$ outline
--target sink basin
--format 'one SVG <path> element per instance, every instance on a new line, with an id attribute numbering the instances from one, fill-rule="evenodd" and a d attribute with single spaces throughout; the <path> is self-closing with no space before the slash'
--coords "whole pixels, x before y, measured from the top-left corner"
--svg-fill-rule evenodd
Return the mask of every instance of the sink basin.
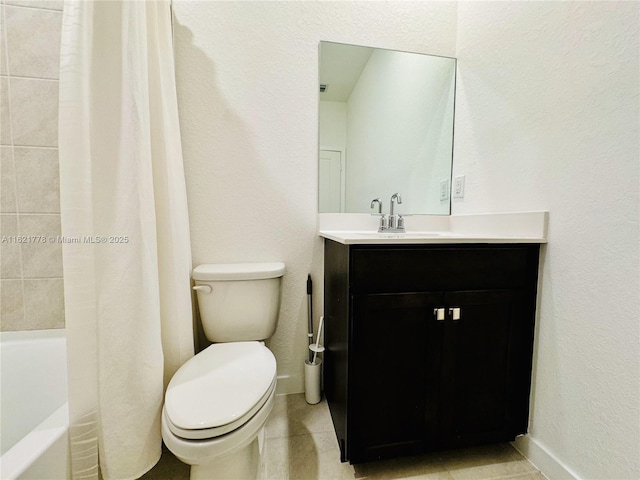
<path id="1" fill-rule="evenodd" d="M 388 233 L 373 231 L 359 231 L 357 232 L 349 232 L 349 235 L 354 237 L 363 239 L 367 238 L 388 239 L 416 239 L 440 237 L 445 234 L 441 232 L 417 232 L 395 233 Z"/>
<path id="2" fill-rule="evenodd" d="M 405 233 L 389 232 L 379 232 L 376 230 L 355 230 L 351 231 L 343 230 L 335 230 L 333 231 L 325 230 L 320 232 L 320 236 L 345 244 L 388 244 L 433 243 L 437 243 L 452 236 L 451 232 L 441 231 L 410 231 Z"/>

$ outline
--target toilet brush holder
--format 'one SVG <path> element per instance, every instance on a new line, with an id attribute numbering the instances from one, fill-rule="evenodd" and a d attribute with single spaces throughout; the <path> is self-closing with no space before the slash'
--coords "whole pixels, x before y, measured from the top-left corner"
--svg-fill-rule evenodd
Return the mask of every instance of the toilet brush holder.
<path id="1" fill-rule="evenodd" d="M 321 396 L 322 361 L 320 358 L 316 358 L 315 362 L 310 362 L 309 360 L 305 360 L 304 372 L 305 374 L 305 399 L 308 404 L 316 404 L 320 402 Z"/>

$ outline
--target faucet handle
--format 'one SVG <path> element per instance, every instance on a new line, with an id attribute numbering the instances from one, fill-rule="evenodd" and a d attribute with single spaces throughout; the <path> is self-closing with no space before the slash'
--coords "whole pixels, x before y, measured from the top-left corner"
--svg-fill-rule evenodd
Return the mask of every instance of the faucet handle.
<path id="1" fill-rule="evenodd" d="M 388 229 L 387 218 L 385 214 L 379 214 L 380 216 L 380 221 L 378 231 L 379 233 L 384 232 Z"/>
<path id="2" fill-rule="evenodd" d="M 398 215 L 397 222 L 397 227 L 396 225 L 397 230 L 398 230 L 405 232 L 404 219 L 402 215 Z"/>

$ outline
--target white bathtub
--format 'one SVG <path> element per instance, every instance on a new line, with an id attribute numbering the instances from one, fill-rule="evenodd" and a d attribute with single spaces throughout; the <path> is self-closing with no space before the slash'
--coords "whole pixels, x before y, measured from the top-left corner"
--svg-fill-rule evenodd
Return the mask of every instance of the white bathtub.
<path id="1" fill-rule="evenodd" d="M 1 433 L 0 442 L 0 479 L 5 480 L 17 479 L 52 480 L 68 480 L 68 429 L 66 343 L 65 330 L 41 330 L 28 332 L 0 332 L 0 428 Z"/>

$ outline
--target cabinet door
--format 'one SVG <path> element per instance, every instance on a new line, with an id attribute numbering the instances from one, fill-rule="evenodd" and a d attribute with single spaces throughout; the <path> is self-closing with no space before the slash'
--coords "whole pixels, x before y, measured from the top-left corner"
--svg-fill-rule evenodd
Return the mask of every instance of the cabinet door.
<path id="1" fill-rule="evenodd" d="M 481 443 L 512 440 L 516 434 L 526 430 L 528 404 L 533 317 L 533 311 L 527 311 L 527 303 L 521 290 L 502 291 L 446 292 L 444 301 L 447 306 L 460 308 L 460 318 L 456 320 L 449 316 L 444 327 L 442 376 L 440 437 L 443 446 L 449 447 L 469 445 Z"/>
<path id="2" fill-rule="evenodd" d="M 351 463 L 406 454 L 418 453 L 434 441 L 437 431 L 437 408 L 438 397 L 437 384 L 439 376 L 442 323 L 435 320 L 433 309 L 442 302 L 442 295 L 437 293 L 404 293 L 392 294 L 353 295 L 352 300 L 349 376 L 349 422 L 347 434 L 347 454 Z"/>

